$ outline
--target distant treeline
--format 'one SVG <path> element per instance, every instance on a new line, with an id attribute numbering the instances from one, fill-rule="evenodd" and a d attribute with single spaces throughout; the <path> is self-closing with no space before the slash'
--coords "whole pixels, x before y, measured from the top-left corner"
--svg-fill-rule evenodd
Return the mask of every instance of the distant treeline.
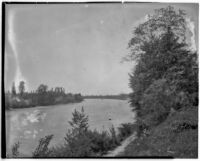
<path id="1" fill-rule="evenodd" d="M 118 95 L 89 95 L 83 96 L 84 98 L 89 99 L 116 99 L 125 100 L 129 98 L 129 94 L 120 94 Z"/>
<path id="2" fill-rule="evenodd" d="M 71 103 L 80 102 L 84 99 L 83 98 L 79 92 L 79 94 L 65 93 L 65 89 L 61 87 L 51 88 L 49 91 L 47 85 L 41 84 L 37 89 L 37 90 L 29 92 L 25 92 L 25 82 L 21 81 L 19 85 L 19 91 L 17 94 L 14 83 L 13 84 L 11 91 L 12 92 L 8 91 L 5 94 L 5 107 L 6 109 L 15 108 L 24 108 L 38 106 L 43 106 L 60 104 L 64 104 Z"/>

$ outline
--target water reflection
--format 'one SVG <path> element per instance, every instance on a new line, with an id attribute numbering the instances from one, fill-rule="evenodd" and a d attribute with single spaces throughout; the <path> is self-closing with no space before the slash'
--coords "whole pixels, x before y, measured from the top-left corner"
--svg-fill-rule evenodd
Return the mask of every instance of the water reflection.
<path id="1" fill-rule="evenodd" d="M 11 145 L 12 145 L 17 142 L 17 138 L 19 142 L 20 141 L 24 139 L 34 139 L 37 137 L 38 133 L 43 131 L 43 129 L 40 129 L 39 131 L 36 129 L 27 129 L 27 127 L 32 127 L 33 125 L 34 124 L 38 124 L 44 121 L 45 117 L 46 117 L 47 113 L 41 110 L 34 110 L 31 112 L 22 112 L 18 114 L 13 114 L 18 111 L 16 110 L 15 110 L 11 112 L 10 117 L 8 116 L 10 119 L 7 119 L 7 132 L 11 134 L 8 138 L 7 140 L 8 146 Z M 31 123 L 32 125 L 30 125 Z"/>

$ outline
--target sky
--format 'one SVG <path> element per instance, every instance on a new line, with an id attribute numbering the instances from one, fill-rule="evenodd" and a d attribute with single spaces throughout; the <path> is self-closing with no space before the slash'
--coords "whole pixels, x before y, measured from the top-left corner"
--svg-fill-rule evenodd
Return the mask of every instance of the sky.
<path id="1" fill-rule="evenodd" d="M 127 3 L 122 4 L 118 3 L 95 4 L 89 3 L 77 4 L 6 4 L 5 41 L 5 89 L 10 91 L 13 81 L 17 87 L 21 80 L 25 81 L 26 91 L 36 90 L 40 84 L 46 84 L 50 87 L 64 87 L 66 92 L 89 94 L 114 94 L 127 93 L 131 92 L 129 85 L 129 78 L 128 74 L 134 68 L 135 62 L 127 62 L 121 63 L 122 58 L 130 52 L 128 48 L 128 43 L 132 36 L 133 30 L 138 24 L 144 21 L 147 14 L 152 14 L 156 8 L 168 7 L 168 3 Z M 197 49 L 198 39 L 198 4 L 169 4 L 178 9 L 184 9 L 187 14 L 187 18 L 189 33 L 189 42 L 193 49 Z"/>

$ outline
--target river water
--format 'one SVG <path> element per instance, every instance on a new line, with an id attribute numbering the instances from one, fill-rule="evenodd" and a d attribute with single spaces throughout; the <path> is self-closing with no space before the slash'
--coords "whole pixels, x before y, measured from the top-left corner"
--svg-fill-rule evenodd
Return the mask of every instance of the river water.
<path id="1" fill-rule="evenodd" d="M 19 141 L 20 145 L 19 152 L 26 156 L 30 156 L 33 151 L 38 144 L 39 139 L 47 135 L 53 134 L 54 136 L 51 142 L 50 146 L 62 144 L 66 133 L 70 126 L 68 122 L 72 117 L 72 113 L 75 109 L 80 110 L 84 107 L 85 114 L 89 116 L 89 125 L 90 129 L 95 129 L 99 131 L 104 130 L 108 130 L 113 124 L 116 129 L 122 123 L 133 122 L 135 116 L 131 109 L 131 108 L 127 100 L 102 99 L 85 99 L 83 102 L 79 103 L 61 105 L 45 106 L 40 106 L 32 108 L 21 109 L 6 111 L 6 140 L 7 152 L 9 152 L 13 144 Z"/>

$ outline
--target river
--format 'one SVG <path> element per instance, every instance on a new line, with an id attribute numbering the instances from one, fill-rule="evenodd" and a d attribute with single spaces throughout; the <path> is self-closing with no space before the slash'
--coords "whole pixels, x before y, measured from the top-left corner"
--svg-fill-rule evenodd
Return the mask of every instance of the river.
<path id="1" fill-rule="evenodd" d="M 33 151 L 38 144 L 39 139 L 49 134 L 53 134 L 54 136 L 51 142 L 50 146 L 61 144 L 63 143 L 64 137 L 67 131 L 70 127 L 68 121 L 70 121 L 72 117 L 72 113 L 75 109 L 80 110 L 83 106 L 85 112 L 89 117 L 89 125 L 90 129 L 95 129 L 99 131 L 104 130 L 108 130 L 113 124 L 116 129 L 122 123 L 133 122 L 135 116 L 131 109 L 129 104 L 127 100 L 104 99 L 85 99 L 83 102 L 79 103 L 61 105 L 45 106 L 41 106 L 32 108 L 18 109 L 14 110 L 6 111 L 6 141 L 7 151 L 9 152 L 13 144 L 19 141 L 20 143 L 20 147 L 19 152 L 26 156 L 30 156 Z"/>

